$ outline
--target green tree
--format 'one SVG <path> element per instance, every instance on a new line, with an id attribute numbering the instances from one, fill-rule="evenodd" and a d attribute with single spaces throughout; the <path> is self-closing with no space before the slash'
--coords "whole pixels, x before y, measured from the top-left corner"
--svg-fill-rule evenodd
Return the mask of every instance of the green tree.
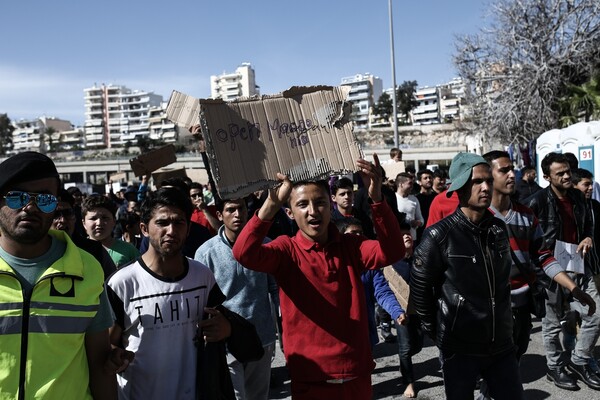
<path id="1" fill-rule="evenodd" d="M 396 92 L 397 94 L 397 105 L 398 113 L 402 116 L 405 121 L 410 122 L 410 114 L 413 109 L 419 104 L 415 97 L 415 93 L 417 88 L 417 81 L 413 80 L 411 81 L 405 81 L 399 85 Z"/>
<path id="2" fill-rule="evenodd" d="M 52 135 L 57 132 L 55 128 L 51 127 L 46 127 L 40 134 L 40 151 L 41 153 L 45 153 L 46 151 L 50 151 L 50 152 L 54 151 L 54 144 L 53 140 Z"/>
<path id="3" fill-rule="evenodd" d="M 418 104 L 418 103 L 414 95 L 417 87 L 417 81 L 405 81 L 396 88 L 396 98 L 398 114 L 400 114 L 400 118 L 408 122 L 410 119 L 410 113 Z M 373 108 L 374 113 L 389 121 L 393 118 L 393 98 L 387 93 L 383 93 Z"/>
<path id="4" fill-rule="evenodd" d="M 13 147 L 12 138 L 12 134 L 15 128 L 11 123 L 11 121 L 7 114 L 0 114 L 0 155 L 5 155 L 7 151 L 11 150 Z"/>
<path id="5" fill-rule="evenodd" d="M 561 118 L 566 117 L 564 99 L 569 97 L 575 87 L 589 80 L 600 61 L 600 0 L 495 0 L 491 5 L 487 26 L 481 28 L 478 34 L 459 37 L 456 41 L 455 65 L 466 86 L 465 93 L 471 117 L 476 129 L 491 138 L 506 144 L 518 137 L 528 140 L 535 139 L 539 134 L 559 126 Z M 585 96 L 574 96 L 584 101 Z"/>
<path id="6" fill-rule="evenodd" d="M 379 98 L 373 107 L 373 113 L 380 116 L 388 122 L 392 114 L 393 104 L 393 100 L 387 92 L 384 92 Z"/>

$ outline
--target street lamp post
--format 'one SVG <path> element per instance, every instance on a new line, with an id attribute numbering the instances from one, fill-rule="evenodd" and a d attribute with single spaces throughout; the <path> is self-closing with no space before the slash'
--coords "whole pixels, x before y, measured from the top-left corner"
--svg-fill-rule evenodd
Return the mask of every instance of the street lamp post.
<path id="1" fill-rule="evenodd" d="M 399 147 L 398 127 L 397 104 L 396 78 L 395 63 L 394 41 L 393 26 L 392 0 L 388 0 L 389 6 L 390 39 L 391 57 L 392 79 L 393 89 L 392 93 L 393 105 L 393 111 L 394 143 L 394 147 Z"/>

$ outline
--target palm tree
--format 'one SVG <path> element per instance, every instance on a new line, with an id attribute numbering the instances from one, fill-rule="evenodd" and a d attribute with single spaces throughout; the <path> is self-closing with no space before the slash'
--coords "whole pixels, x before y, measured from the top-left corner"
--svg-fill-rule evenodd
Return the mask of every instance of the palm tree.
<path id="1" fill-rule="evenodd" d="M 568 94 L 559 100 L 560 120 L 561 127 L 569 126 L 582 120 L 588 122 L 592 119 L 596 119 L 600 118 L 600 72 L 598 72 L 588 81 L 580 86 L 569 84 L 567 87 Z"/>

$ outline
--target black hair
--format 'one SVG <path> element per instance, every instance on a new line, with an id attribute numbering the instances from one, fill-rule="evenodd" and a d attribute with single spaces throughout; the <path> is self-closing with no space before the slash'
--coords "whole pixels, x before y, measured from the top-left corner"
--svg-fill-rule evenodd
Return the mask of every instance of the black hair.
<path id="1" fill-rule="evenodd" d="M 336 226 L 338 230 L 340 233 L 344 233 L 349 226 L 354 225 L 360 226 L 362 229 L 362 224 L 360 220 L 354 217 L 346 217 L 336 221 Z"/>
<path id="2" fill-rule="evenodd" d="M 400 172 L 402 173 L 398 173 L 395 180 L 395 185 L 398 186 L 402 183 L 403 183 L 407 181 L 412 181 L 413 178 L 412 177 L 408 172 Z"/>
<path id="3" fill-rule="evenodd" d="M 551 164 L 555 163 L 564 164 L 570 165 L 569 161 L 565 154 L 556 153 L 554 152 L 550 152 L 542 159 L 541 164 L 542 171 L 544 175 L 549 176 L 550 174 L 550 168 Z"/>
<path id="4" fill-rule="evenodd" d="M 510 159 L 508 152 L 500 150 L 494 150 L 484 154 L 483 157 L 487 162 L 487 163 L 491 165 L 492 161 L 493 161 L 499 158 L 503 158 L 505 157 Z"/>
<path id="5" fill-rule="evenodd" d="M 160 189 L 147 195 L 141 206 L 141 222 L 148 224 L 157 208 L 164 206 L 170 206 L 179 209 L 185 213 L 187 222 L 189 223 L 193 210 L 193 205 L 187 193 L 175 187 L 161 187 Z"/>
<path id="6" fill-rule="evenodd" d="M 74 205 L 74 199 L 70 192 L 66 189 L 62 188 L 60 189 L 59 190 L 58 195 L 57 197 L 59 201 L 68 203 L 72 208 Z"/>
<path id="7" fill-rule="evenodd" d="M 532 170 L 535 171 L 536 169 L 535 167 L 530 165 L 527 165 L 523 167 L 520 172 L 521 172 L 522 176 L 523 175 L 528 172 Z"/>
<path id="8" fill-rule="evenodd" d="M 563 154 L 566 158 L 570 166 L 571 170 L 578 168 L 578 164 L 579 162 L 577 158 L 574 154 L 570 152 L 563 153 Z"/>
<path id="9" fill-rule="evenodd" d="M 139 223 L 141 219 L 141 218 L 137 213 L 133 212 L 128 212 L 121 216 L 117 222 L 120 226 L 122 231 L 125 232 L 127 227 L 128 226 L 132 226 Z"/>
<path id="10" fill-rule="evenodd" d="M 346 177 L 342 177 L 338 179 L 331 185 L 331 195 L 335 195 L 339 189 L 348 189 L 353 190 L 354 186 L 353 181 Z"/>
<path id="11" fill-rule="evenodd" d="M 215 199 L 215 203 L 216 211 L 222 213 L 225 207 L 225 204 L 228 203 L 242 201 L 248 208 L 248 197 L 243 197 L 245 198 L 229 199 L 223 199 L 219 198 Z"/>
<path id="12" fill-rule="evenodd" d="M 433 179 L 434 174 L 431 170 L 427 169 L 422 169 L 417 172 L 417 180 L 420 181 L 423 175 L 427 175 L 428 174 L 432 176 Z"/>
<path id="13" fill-rule="evenodd" d="M 573 184 L 577 185 L 582 179 L 589 179 L 593 181 L 593 174 L 589 171 L 585 169 L 577 168 L 572 170 L 571 171 L 571 179 L 573 183 Z"/>
<path id="14" fill-rule="evenodd" d="M 164 186 L 177 188 L 178 189 L 185 193 L 189 196 L 189 187 L 185 180 L 179 177 L 172 177 L 174 178 L 170 178 L 163 180 L 160 184 L 160 188 L 164 187 Z"/>
<path id="15" fill-rule="evenodd" d="M 192 182 L 187 186 L 189 186 L 189 190 L 194 189 L 200 189 L 202 192 L 203 188 L 203 185 L 198 182 Z"/>
<path id="16" fill-rule="evenodd" d="M 433 176 L 434 178 L 447 179 L 448 177 L 446 171 L 438 168 L 434 171 L 433 172 Z"/>

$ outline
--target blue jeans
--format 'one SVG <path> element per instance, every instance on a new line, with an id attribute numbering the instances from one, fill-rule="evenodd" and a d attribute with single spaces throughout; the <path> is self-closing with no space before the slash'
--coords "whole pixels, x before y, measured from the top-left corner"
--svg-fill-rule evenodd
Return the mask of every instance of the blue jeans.
<path id="1" fill-rule="evenodd" d="M 410 314 L 407 325 L 401 325 L 395 322 L 398 340 L 399 350 L 400 372 L 401 372 L 403 384 L 413 383 L 415 381 L 414 376 L 412 360 L 412 356 L 421 351 L 423 344 L 423 339 L 422 332 L 420 329 L 420 318 L 416 315 Z"/>
<path id="2" fill-rule="evenodd" d="M 520 380 L 519 371 L 515 350 L 492 356 L 476 356 L 453 353 L 447 353 L 442 350 L 442 369 L 444 380 L 446 400 L 456 400 L 473 399 L 477 379 L 479 375 L 486 381 L 489 395 L 496 400 L 517 400 L 524 399 L 523 388 Z"/>
<path id="3" fill-rule="evenodd" d="M 556 370 L 565 365 L 568 360 L 565 359 L 568 354 L 563 354 L 563 348 L 560 341 L 559 335 L 561 331 L 560 319 L 563 313 L 561 307 L 562 302 L 559 294 L 557 301 L 547 301 L 546 306 L 546 315 L 542 321 L 542 333 L 547 361 L 547 365 L 550 370 Z M 571 355 L 571 363 L 578 365 L 585 365 L 593 354 L 593 350 L 600 334 L 600 310 L 591 316 L 587 316 L 587 308 L 577 301 L 573 299 L 569 304 L 570 309 L 579 312 L 582 322 L 575 348 Z M 593 298 L 597 305 L 600 305 L 600 298 L 594 281 L 590 275 L 585 275 L 574 276 L 570 274 L 573 279 L 581 289 Z M 550 291 L 549 298 L 556 298 L 556 293 Z M 560 291 L 561 288 L 555 290 Z"/>

